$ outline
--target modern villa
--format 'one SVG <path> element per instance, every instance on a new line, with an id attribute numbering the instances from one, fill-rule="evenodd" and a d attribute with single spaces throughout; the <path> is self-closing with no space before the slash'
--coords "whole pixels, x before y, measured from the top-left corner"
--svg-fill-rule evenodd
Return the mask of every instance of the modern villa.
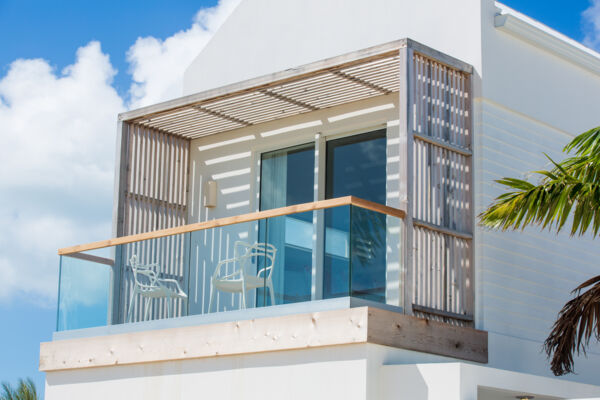
<path id="1" fill-rule="evenodd" d="M 541 345 L 574 286 L 598 273 L 599 247 L 590 239 L 530 229 L 519 232 L 494 232 L 477 226 L 476 217 L 502 190 L 493 180 L 547 167 L 546 153 L 560 160 L 562 148 L 577 134 L 600 124 L 600 55 L 544 25 L 493 0 L 243 0 L 185 72 L 182 97 L 118 115 L 113 227 L 113 239 L 61 248 L 57 328 L 51 341 L 40 345 L 40 369 L 46 373 L 46 399 L 414 399 L 489 400 L 534 398 L 540 400 L 600 397 L 600 347 L 594 345 L 574 362 L 577 374 L 554 378 Z"/>

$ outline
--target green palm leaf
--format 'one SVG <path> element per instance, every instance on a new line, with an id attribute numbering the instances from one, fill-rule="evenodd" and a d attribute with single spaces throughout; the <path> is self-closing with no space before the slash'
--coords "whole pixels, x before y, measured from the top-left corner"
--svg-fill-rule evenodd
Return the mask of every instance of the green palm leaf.
<path id="1" fill-rule="evenodd" d="M 1 386 L 2 386 L 2 393 L 0 393 L 0 400 L 38 400 L 38 396 L 36 388 L 34 383 L 31 378 L 24 379 L 19 379 L 17 387 L 13 388 L 9 383 L 3 382 Z"/>

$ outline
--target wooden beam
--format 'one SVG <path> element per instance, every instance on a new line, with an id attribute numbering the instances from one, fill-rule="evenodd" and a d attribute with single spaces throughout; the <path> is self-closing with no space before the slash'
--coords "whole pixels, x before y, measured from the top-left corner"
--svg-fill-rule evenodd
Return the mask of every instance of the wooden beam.
<path id="1" fill-rule="evenodd" d="M 433 59 L 445 65 L 466 73 L 471 75 L 473 72 L 473 67 L 469 64 L 449 55 L 429 47 L 411 39 L 405 39 L 407 48 L 409 48 L 425 56 Z"/>
<path id="2" fill-rule="evenodd" d="M 412 304 L 412 310 L 418 312 L 452 319 L 459 320 L 469 322 L 473 322 L 474 319 L 472 315 L 468 315 L 455 313 L 436 309 L 429 307 L 416 304 Z"/>
<path id="3" fill-rule="evenodd" d="M 288 350 L 297 350 L 329 346 L 373 343 L 398 348 L 429 353 L 482 363 L 487 362 L 487 332 L 431 321 L 371 307 L 361 307 L 327 311 L 193 326 L 73 339 L 58 340 L 40 344 L 40 370 L 46 372 L 83 368 L 163 362 Z"/>
<path id="4" fill-rule="evenodd" d="M 368 318 L 368 342 L 422 352 L 435 354 L 459 359 L 484 363 L 488 363 L 488 343 L 487 332 L 467 327 L 454 326 L 443 322 L 439 322 L 401 314 L 390 311 L 370 307 Z"/>
<path id="5" fill-rule="evenodd" d="M 397 54 L 398 50 L 406 45 L 406 39 L 402 39 L 363 49 L 342 55 L 329 58 L 312 63 L 240 82 L 172 100 L 119 114 L 119 120 L 128 121 L 169 111 L 181 107 L 207 101 L 213 101 L 271 87 L 321 74 L 327 71 L 340 69 Z"/>
<path id="6" fill-rule="evenodd" d="M 341 206 L 352 205 L 400 218 L 404 218 L 405 212 L 401 210 L 351 196 L 344 197 L 313 202 L 284 207 L 236 216 L 207 221 L 139 234 L 121 237 L 59 249 L 58 254 L 63 255 L 113 246 L 151 239 L 174 235 L 182 234 L 194 231 L 207 229 L 254 221 L 269 218 Z"/>
<path id="7" fill-rule="evenodd" d="M 414 226 L 417 226 L 434 231 L 459 238 L 468 240 L 472 240 L 473 236 L 471 233 L 457 231 L 452 229 L 444 228 L 440 226 L 429 223 L 421 220 L 413 219 Z"/>
<path id="8" fill-rule="evenodd" d="M 309 104 L 286 96 L 281 94 L 276 93 L 272 88 L 268 90 L 260 90 L 259 92 L 265 95 L 297 106 L 305 108 L 311 111 L 315 111 L 320 108 L 313 106 Z"/>
<path id="9" fill-rule="evenodd" d="M 388 94 L 392 92 L 392 91 L 384 88 L 377 85 L 364 80 L 347 73 L 340 71 L 333 71 L 333 74 L 347 80 L 361 85 L 366 87 L 377 91 L 383 94 Z"/>
<path id="10" fill-rule="evenodd" d="M 434 145 L 456 153 L 463 155 L 467 157 L 472 157 L 472 151 L 449 143 L 430 136 L 420 134 L 412 132 L 414 138 Z"/>

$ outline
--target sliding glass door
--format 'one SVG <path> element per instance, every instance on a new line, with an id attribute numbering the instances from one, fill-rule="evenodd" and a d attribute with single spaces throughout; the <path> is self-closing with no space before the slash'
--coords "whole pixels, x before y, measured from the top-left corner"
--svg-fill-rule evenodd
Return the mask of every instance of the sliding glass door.
<path id="1" fill-rule="evenodd" d="M 328 298 L 351 295 L 357 297 L 381 302 L 385 302 L 385 280 L 386 276 L 385 247 L 386 218 L 383 214 L 364 212 L 358 209 L 348 212 L 339 207 L 325 211 L 325 250 L 323 268 L 323 298 Z M 363 134 L 343 138 L 327 142 L 326 169 L 326 198 L 334 198 L 351 195 L 385 205 L 386 195 L 386 131 L 384 129 Z"/>
<path id="2" fill-rule="evenodd" d="M 274 304 L 280 304 L 309 301 L 311 297 L 313 230 L 312 212 L 291 215 L 260 221 L 259 226 L 259 241 L 275 246 L 276 254 L 272 275 Z M 266 153 L 261 155 L 260 209 L 265 210 L 314 201 L 314 144 L 309 144 Z M 257 305 L 261 306 L 271 304 L 271 294 L 260 288 L 257 297 Z"/>

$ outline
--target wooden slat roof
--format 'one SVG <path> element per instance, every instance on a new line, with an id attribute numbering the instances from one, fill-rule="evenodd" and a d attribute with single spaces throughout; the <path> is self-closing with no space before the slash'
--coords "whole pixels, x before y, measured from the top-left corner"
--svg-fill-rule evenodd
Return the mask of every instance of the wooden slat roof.
<path id="1" fill-rule="evenodd" d="M 343 104 L 399 91 L 399 50 L 405 43 L 405 39 L 367 49 L 233 85 L 209 91 L 121 114 L 120 119 L 127 122 L 158 129 L 179 136 L 192 139 Z"/>

